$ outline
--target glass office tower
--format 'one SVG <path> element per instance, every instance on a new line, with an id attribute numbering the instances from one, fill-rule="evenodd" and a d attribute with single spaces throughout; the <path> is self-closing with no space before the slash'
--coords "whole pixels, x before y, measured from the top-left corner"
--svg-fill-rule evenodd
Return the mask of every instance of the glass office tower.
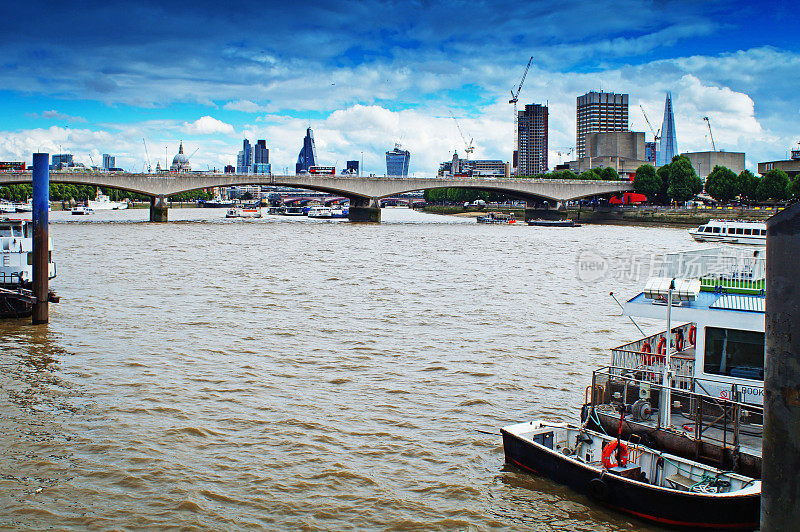
<path id="1" fill-rule="evenodd" d="M 676 132 L 675 125 L 672 102 L 671 92 L 667 92 L 665 106 L 664 117 L 661 132 L 660 145 L 659 145 L 657 165 L 669 164 L 674 156 L 678 154 Z"/>
<path id="2" fill-rule="evenodd" d="M 407 150 L 400 150 L 400 144 L 395 144 L 394 150 L 386 152 L 387 176 L 394 177 L 407 177 L 408 173 L 410 158 L 410 152 Z"/>
<path id="3" fill-rule="evenodd" d="M 304 139 L 303 147 L 300 151 L 296 165 L 296 175 L 304 171 L 307 172 L 311 166 L 316 166 L 316 152 L 312 128 L 307 128 L 307 133 Z"/>

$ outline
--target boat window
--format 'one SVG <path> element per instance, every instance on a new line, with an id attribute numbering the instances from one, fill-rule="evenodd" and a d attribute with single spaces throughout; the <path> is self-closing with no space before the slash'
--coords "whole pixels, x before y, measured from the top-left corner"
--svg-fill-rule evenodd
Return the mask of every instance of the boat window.
<path id="1" fill-rule="evenodd" d="M 712 228 L 707 226 L 706 225 L 704 232 L 708 232 L 708 233 L 712 232 Z"/>
<path id="2" fill-rule="evenodd" d="M 765 236 L 766 236 L 766 231 L 765 229 L 761 229 L 760 231 L 760 235 Z"/>
<path id="3" fill-rule="evenodd" d="M 750 235 L 752 234 L 752 230 L 748 228 L 743 230 L 745 235 Z"/>
<path id="4" fill-rule="evenodd" d="M 736 228 L 736 234 L 741 235 L 743 234 L 743 228 Z"/>
<path id="5" fill-rule="evenodd" d="M 12 229 L 10 225 L 0 225 L 0 237 L 9 237 L 13 236 L 12 233 Z"/>
<path id="6" fill-rule="evenodd" d="M 720 227 L 713 227 L 712 230 L 713 228 L 713 233 L 720 233 Z"/>
<path id="7" fill-rule="evenodd" d="M 704 373 L 751 379 L 764 380 L 764 333 L 712 327 L 706 327 L 705 332 Z"/>

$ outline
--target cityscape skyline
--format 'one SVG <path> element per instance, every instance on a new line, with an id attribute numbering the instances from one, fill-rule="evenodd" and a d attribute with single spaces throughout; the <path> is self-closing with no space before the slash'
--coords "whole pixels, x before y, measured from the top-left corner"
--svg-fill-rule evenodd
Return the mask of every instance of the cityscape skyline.
<path id="1" fill-rule="evenodd" d="M 575 97 L 590 91 L 620 92 L 630 95 L 629 129 L 652 136 L 637 106 L 642 105 L 652 120 L 662 113 L 665 92 L 672 91 L 676 130 L 682 151 L 710 150 L 710 140 L 702 117 L 710 116 L 718 149 L 746 152 L 750 170 L 761 160 L 782 159 L 800 137 L 796 127 L 800 105 L 792 81 L 800 63 L 796 21 L 788 9 L 757 3 L 716 2 L 713 6 L 679 2 L 680 9 L 660 8 L 651 3 L 631 0 L 611 3 L 631 14 L 625 21 L 587 2 L 515 6 L 499 15 L 494 3 L 466 6 L 456 14 L 438 7 L 421 16 L 405 14 L 390 24 L 379 17 L 373 3 L 343 3 L 336 17 L 322 17 L 323 10 L 308 15 L 318 27 L 313 36 L 298 36 L 287 22 L 296 18 L 298 8 L 275 5 L 275 34 L 265 37 L 257 25 L 244 21 L 233 28 L 215 10 L 203 4 L 171 10 L 170 2 L 137 6 L 138 17 L 129 17 L 112 31 L 90 27 L 97 17 L 123 13 L 123 6 L 112 1 L 103 12 L 76 13 L 66 5 L 34 35 L 29 27 L 6 29 L 1 47 L 7 60 L 0 74 L 5 89 L 0 92 L 0 160 L 26 160 L 37 150 L 74 153 L 76 160 L 99 162 L 103 153 L 115 154 L 117 166 L 141 172 L 146 158 L 142 138 L 147 140 L 151 165 L 177 151 L 178 138 L 199 152 L 191 158 L 193 169 L 222 168 L 236 160 L 242 138 L 267 139 L 275 172 L 297 160 L 298 139 L 309 125 L 316 131 L 319 162 L 340 167 L 364 152 L 363 171 L 381 173 L 386 149 L 399 138 L 414 155 L 409 172 L 431 173 L 456 150 L 463 153 L 463 142 L 449 114 L 454 112 L 468 138 L 474 137 L 474 158 L 511 160 L 514 124 L 507 91 L 514 86 L 528 56 L 533 55 L 531 70 L 520 95 L 520 104 L 541 103 L 549 106 L 549 167 L 563 161 L 565 148 L 576 144 Z M 35 4 L 0 6 L 7 20 L 26 20 L 37 8 Z M 575 17 L 592 15 L 592 28 L 574 28 Z M 143 24 L 156 9 L 163 25 Z M 189 27 L 212 28 L 202 40 Z M 531 33 L 530 21 L 548 21 Z"/>

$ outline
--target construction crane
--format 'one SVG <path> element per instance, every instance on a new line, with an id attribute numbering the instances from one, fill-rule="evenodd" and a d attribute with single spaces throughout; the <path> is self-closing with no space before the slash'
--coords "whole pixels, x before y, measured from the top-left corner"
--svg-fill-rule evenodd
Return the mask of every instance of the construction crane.
<path id="1" fill-rule="evenodd" d="M 474 150 L 473 139 L 474 138 L 470 138 L 469 142 L 467 142 L 466 138 L 461 129 L 458 121 L 452 112 L 449 113 L 455 122 L 459 133 L 465 145 L 465 149 L 466 155 L 465 159 L 469 160 L 470 156 Z"/>
<path id="2" fill-rule="evenodd" d="M 519 95 L 532 62 L 533 57 L 530 57 L 515 93 L 514 90 L 510 90 L 512 98 L 508 102 L 514 106 L 514 144 L 512 152 L 518 150 L 518 119 L 517 104 Z"/>
<path id="3" fill-rule="evenodd" d="M 195 149 L 190 156 L 187 157 L 187 160 L 190 160 L 196 153 L 199 149 L 199 147 Z"/>
<path id="4" fill-rule="evenodd" d="M 145 138 L 143 137 L 142 139 L 144 147 L 146 157 L 145 162 L 147 166 L 147 173 L 151 173 L 152 171 L 151 164 L 149 160 L 149 156 L 147 150 Z"/>
<path id="5" fill-rule="evenodd" d="M 660 138 L 660 129 L 657 131 L 655 131 L 648 118 L 642 105 L 640 103 L 640 107 L 642 111 L 644 117 L 647 124 L 654 136 L 654 141 L 657 143 Z"/>
<path id="6" fill-rule="evenodd" d="M 716 152 L 716 149 L 710 124 L 710 120 L 708 116 L 706 116 L 702 118 L 707 124 L 711 141 L 712 145 L 712 150 Z"/>

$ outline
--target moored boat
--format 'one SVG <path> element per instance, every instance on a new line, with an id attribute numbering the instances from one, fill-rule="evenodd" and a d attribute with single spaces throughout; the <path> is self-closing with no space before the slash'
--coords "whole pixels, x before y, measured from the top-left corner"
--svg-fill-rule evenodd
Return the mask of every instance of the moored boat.
<path id="1" fill-rule="evenodd" d="M 93 211 L 100 210 L 123 210 L 128 208 L 127 202 L 117 202 L 111 201 L 109 197 L 101 193 L 98 188 L 98 192 L 94 200 L 87 200 L 87 207 Z"/>
<path id="2" fill-rule="evenodd" d="M 695 229 L 691 229 L 687 232 L 698 242 L 716 242 L 738 244 L 766 245 L 766 223 L 762 221 L 753 221 L 723 220 L 713 219 L 706 224 L 702 225 Z"/>
<path id="3" fill-rule="evenodd" d="M 533 219 L 526 221 L 527 225 L 531 226 L 552 227 L 580 227 L 580 224 L 576 224 L 572 219 L 556 220 Z"/>
<path id="4" fill-rule="evenodd" d="M 507 214 L 499 212 L 489 212 L 485 215 L 479 216 L 476 219 L 477 223 L 490 224 L 515 224 L 516 221 L 514 213 Z"/>
<path id="5" fill-rule="evenodd" d="M 33 266 L 28 262 L 33 250 L 33 223 L 29 220 L 0 217 L 0 318 L 30 316 L 34 299 L 30 290 L 32 286 L 33 272 Z M 56 266 L 51 257 L 49 261 L 49 278 L 53 279 L 56 275 Z M 49 248 L 52 252 L 52 239 L 48 240 Z M 50 293 L 51 301 L 57 301 L 56 297 Z"/>
<path id="6" fill-rule="evenodd" d="M 533 421 L 508 426 L 501 429 L 506 463 L 565 485 L 611 508 L 660 525 L 696 529 L 752 530 L 759 526 L 761 481 L 741 474 L 729 472 L 647 447 L 636 441 L 626 441 L 570 424 Z"/>

